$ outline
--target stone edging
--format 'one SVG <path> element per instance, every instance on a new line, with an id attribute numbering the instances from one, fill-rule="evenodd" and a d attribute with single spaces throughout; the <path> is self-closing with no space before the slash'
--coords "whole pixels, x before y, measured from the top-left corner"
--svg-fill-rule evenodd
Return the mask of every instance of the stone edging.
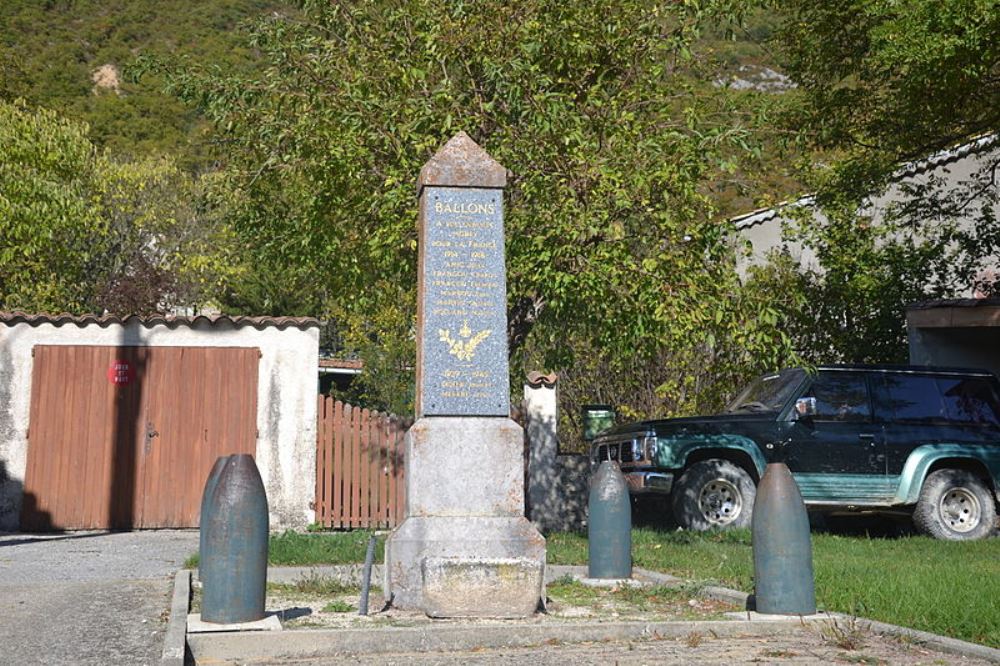
<path id="1" fill-rule="evenodd" d="M 717 637 L 741 636 L 750 633 L 762 636 L 779 634 L 801 627 L 801 621 L 750 622 L 742 620 L 725 621 L 629 622 L 581 622 L 547 625 L 465 625 L 410 627 L 382 627 L 375 629 L 302 629 L 277 632 L 258 632 L 190 635 L 189 642 L 193 656 L 207 662 L 267 662 L 279 659 L 335 658 L 350 655 L 377 655 L 389 652 L 441 652 L 522 647 L 529 647 L 551 642 L 572 643 L 684 637 L 694 633 L 711 634 Z"/>
<path id="2" fill-rule="evenodd" d="M 164 644 L 160 662 L 160 666 L 184 666 L 185 661 L 187 616 L 190 604 L 191 594 L 191 571 L 182 569 L 175 574 L 172 598 L 167 628 L 164 637 Z"/>
<path id="3" fill-rule="evenodd" d="M 1000 663 L 1000 650 L 986 646 L 932 633 L 845 614 L 829 612 L 830 618 L 856 622 L 860 628 L 881 634 L 886 634 L 916 640 L 945 653 L 977 658 Z M 709 586 L 697 591 L 701 596 L 729 602 L 745 607 L 749 594 L 726 588 Z M 684 580 L 665 574 L 635 567 L 634 573 L 668 586 L 676 586 L 685 584 Z"/>
<path id="4" fill-rule="evenodd" d="M 379 654 L 387 649 L 417 651 L 470 649 L 477 646 L 491 648 L 530 646 L 550 640 L 573 642 L 677 637 L 700 631 L 721 635 L 747 633 L 774 634 L 801 627 L 804 622 L 839 620 L 857 622 L 860 629 L 916 640 L 943 652 L 1000 663 L 1000 650 L 956 639 L 867 619 L 829 612 L 825 617 L 755 621 L 731 620 L 727 621 L 583 623 L 537 626 L 439 626 L 398 628 L 314 630 L 287 630 L 280 633 L 257 633 L 202 635 L 189 637 L 192 652 L 202 659 L 248 659 L 301 658 L 351 654 Z M 186 616 L 190 593 L 191 572 L 179 571 L 175 583 L 173 601 L 161 666 L 179 666 L 183 664 L 183 643 L 178 651 L 176 637 L 186 631 Z M 290 567 L 268 568 L 268 581 L 289 582 L 309 573 L 346 580 L 359 577 L 361 565 Z M 692 591 L 698 595 L 745 607 L 749 594 L 728 588 L 708 586 Z M 636 567 L 633 576 L 661 585 L 679 587 L 690 584 L 684 579 Z M 586 566 L 547 566 L 546 582 L 566 576 L 586 577 Z M 179 653 L 180 661 L 167 661 Z M 392 632 L 392 640 L 388 642 L 386 632 Z"/>

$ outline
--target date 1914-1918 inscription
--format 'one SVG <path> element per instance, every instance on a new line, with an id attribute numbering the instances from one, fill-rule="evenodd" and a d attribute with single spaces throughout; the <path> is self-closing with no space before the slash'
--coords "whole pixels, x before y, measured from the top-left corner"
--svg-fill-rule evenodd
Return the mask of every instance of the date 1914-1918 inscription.
<path id="1" fill-rule="evenodd" d="M 509 415 L 509 385 L 506 340 L 506 291 L 501 194 L 499 190 L 461 188 L 429 187 L 424 191 L 423 226 L 423 314 L 421 404 L 424 415 Z"/>

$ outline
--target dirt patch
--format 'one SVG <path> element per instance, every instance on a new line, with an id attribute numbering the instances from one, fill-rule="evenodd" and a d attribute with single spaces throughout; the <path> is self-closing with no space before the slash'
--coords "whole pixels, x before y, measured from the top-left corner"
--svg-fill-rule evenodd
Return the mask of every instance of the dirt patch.
<path id="1" fill-rule="evenodd" d="M 96 95 L 100 90 L 108 90 L 116 94 L 120 94 L 120 70 L 114 65 L 109 63 L 98 67 L 92 74 L 92 81 L 94 85 L 93 91 Z"/>
<path id="2" fill-rule="evenodd" d="M 671 588 L 660 586 L 589 587 L 569 577 L 547 584 L 546 610 L 526 620 L 445 620 L 428 618 L 422 612 L 402 610 L 385 606 L 381 589 L 372 587 L 369 597 L 369 616 L 359 616 L 360 587 L 322 576 L 308 576 L 293 583 L 269 583 L 267 587 L 266 609 L 270 613 L 277 614 L 286 629 L 314 628 L 323 629 L 380 626 L 409 627 L 452 622 L 459 623 L 510 623 L 527 622 L 539 624 L 587 620 L 641 621 L 726 620 L 725 613 L 738 609 L 731 604 L 698 596 L 696 588 Z M 192 612 L 200 611 L 201 591 L 196 589 L 192 602 Z"/>

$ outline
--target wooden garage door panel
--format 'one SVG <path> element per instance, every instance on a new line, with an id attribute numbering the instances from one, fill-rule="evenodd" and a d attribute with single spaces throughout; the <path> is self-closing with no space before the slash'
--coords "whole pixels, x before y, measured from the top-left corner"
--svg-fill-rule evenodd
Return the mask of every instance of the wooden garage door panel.
<path id="1" fill-rule="evenodd" d="M 26 529 L 48 529 L 62 527 L 94 528 L 112 525 L 108 488 L 111 486 L 116 434 L 114 412 L 116 408 L 114 386 L 94 372 L 78 372 L 82 354 L 73 347 L 36 348 L 33 372 L 28 455 L 22 514 L 22 527 Z M 114 358 L 113 349 L 93 348 L 85 361 L 107 366 Z"/>
<path id="2" fill-rule="evenodd" d="M 34 352 L 31 416 L 22 526 L 26 529 L 80 528 L 197 527 L 201 488 L 217 455 L 256 452 L 256 402 L 259 350 L 250 348 L 37 346 Z M 128 363 L 127 383 L 115 385 L 107 374 L 115 361 Z"/>
<path id="3" fill-rule="evenodd" d="M 141 527 L 198 526 L 202 486 L 217 456 L 239 453 L 255 454 L 256 444 L 257 376 L 259 353 L 257 349 L 170 348 L 169 353 L 149 365 L 149 384 L 160 388 L 150 393 L 143 419 L 146 432 L 141 457 L 144 488 Z"/>

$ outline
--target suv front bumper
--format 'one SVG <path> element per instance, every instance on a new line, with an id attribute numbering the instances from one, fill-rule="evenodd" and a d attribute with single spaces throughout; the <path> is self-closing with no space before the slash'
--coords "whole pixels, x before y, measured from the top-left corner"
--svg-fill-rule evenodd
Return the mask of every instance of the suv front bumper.
<path id="1" fill-rule="evenodd" d="M 625 472 L 624 477 L 630 493 L 635 494 L 657 493 L 658 494 L 670 494 L 674 478 L 674 474 L 655 472 Z"/>

